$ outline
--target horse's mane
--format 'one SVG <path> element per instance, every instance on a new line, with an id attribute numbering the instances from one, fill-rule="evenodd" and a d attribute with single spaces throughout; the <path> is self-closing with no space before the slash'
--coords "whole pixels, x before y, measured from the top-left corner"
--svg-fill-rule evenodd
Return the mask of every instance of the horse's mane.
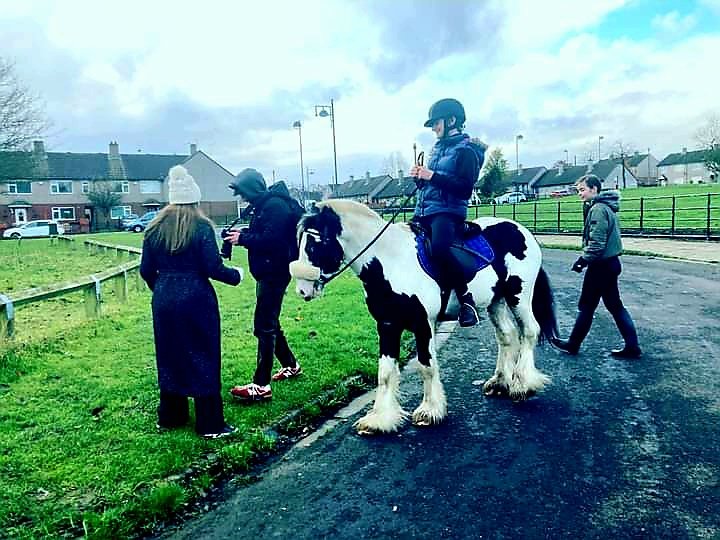
<path id="1" fill-rule="evenodd" d="M 379 221 L 383 221 L 381 216 L 367 206 L 361 203 L 355 201 L 343 199 L 329 199 L 317 203 L 316 206 L 320 209 L 325 206 L 330 208 L 340 215 L 355 215 L 368 217 Z"/>

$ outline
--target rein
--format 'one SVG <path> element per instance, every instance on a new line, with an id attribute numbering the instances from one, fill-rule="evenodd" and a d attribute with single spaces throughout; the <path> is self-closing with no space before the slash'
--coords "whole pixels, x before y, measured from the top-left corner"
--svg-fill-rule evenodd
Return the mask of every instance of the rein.
<path id="1" fill-rule="evenodd" d="M 323 286 L 330 282 L 346 270 L 364 254 L 382 235 L 395 220 L 396 218 L 405 206 L 418 190 L 418 186 L 416 182 L 416 186 L 400 205 L 391 217 L 390 219 L 365 247 L 348 262 L 343 265 L 339 270 L 328 276 L 321 274 L 318 280 Z M 423 164 L 424 152 L 421 152 L 416 160 L 416 164 L 421 165 Z"/>

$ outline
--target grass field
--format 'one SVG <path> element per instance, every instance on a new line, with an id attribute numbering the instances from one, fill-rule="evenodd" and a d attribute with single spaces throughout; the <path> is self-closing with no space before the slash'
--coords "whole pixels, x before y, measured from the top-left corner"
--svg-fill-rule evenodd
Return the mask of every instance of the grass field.
<path id="1" fill-rule="evenodd" d="M 720 184 L 695 185 L 662 187 L 650 187 L 622 190 L 620 217 L 624 233 L 705 235 L 708 228 L 713 236 L 720 236 Z M 548 198 L 516 204 L 472 206 L 468 212 L 468 218 L 473 219 L 483 216 L 493 216 L 509 218 L 521 222 L 534 232 L 557 233 L 579 233 L 582 229 L 582 206 L 576 194 L 559 198 Z M 400 214 L 399 219 L 406 220 L 412 217 L 412 209 Z"/>
<path id="2" fill-rule="evenodd" d="M 87 321 L 72 298 L 61 304 L 46 303 L 17 309 L 17 339 L 4 343 L 0 358 L 0 490 L 0 537 L 38 538 L 86 535 L 93 538 L 123 538 L 148 530 L 205 493 L 219 475 L 243 472 L 255 455 L 268 450 L 274 443 L 259 431 L 293 411 L 302 409 L 308 419 L 321 413 L 322 407 L 312 401 L 329 389 L 337 388 L 331 400 L 346 401 L 348 390 L 337 383 L 359 373 L 366 380 L 375 380 L 377 343 L 374 326 L 365 308 L 359 281 L 349 273 L 335 280 L 322 299 L 305 304 L 291 292 L 286 297 L 282 323 L 306 373 L 297 380 L 274 384 L 272 403 L 242 407 L 224 396 L 227 421 L 240 427 L 242 435 L 230 441 L 207 441 L 197 438 L 191 428 L 160 434 L 154 430 L 157 395 L 149 290 L 133 291 L 127 304 L 120 305 L 109 295 L 102 319 Z M 84 250 L 50 245 L 46 239 L 29 242 L 0 242 L 0 258 L 14 260 L 0 267 L 0 283 L 15 290 L 83 275 L 117 264 L 113 257 L 90 255 Z M 223 387 L 250 381 L 255 364 L 255 339 L 251 333 L 255 283 L 249 278 L 236 288 L 216 283 L 222 314 L 223 356 Z M 117 233 L 95 237 L 116 243 L 140 245 L 141 235 Z M 244 251 L 237 249 L 235 257 L 245 267 Z"/>

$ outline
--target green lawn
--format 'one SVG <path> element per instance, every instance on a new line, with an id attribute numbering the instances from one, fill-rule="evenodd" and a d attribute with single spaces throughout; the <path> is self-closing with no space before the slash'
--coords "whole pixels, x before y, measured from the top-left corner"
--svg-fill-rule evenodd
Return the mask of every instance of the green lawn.
<path id="1" fill-rule="evenodd" d="M 705 234 L 709 226 L 712 235 L 720 235 L 720 184 L 695 185 L 662 187 L 648 187 L 622 190 L 621 210 L 620 214 L 623 231 L 627 233 L 636 232 L 660 234 Z M 516 204 L 472 206 L 468 211 L 468 219 L 484 216 L 494 216 L 508 218 L 521 222 L 534 232 L 547 233 L 578 233 L 582 231 L 582 206 L 576 194 L 559 198 L 548 198 Z M 412 218 L 412 209 L 399 215 L 400 221 Z"/>
<path id="2" fill-rule="evenodd" d="M 321 407 L 312 400 L 335 387 L 335 400 L 346 401 L 348 390 L 337 383 L 359 373 L 366 380 L 375 380 L 377 341 L 375 327 L 366 310 L 359 281 L 349 273 L 331 283 L 324 298 L 306 304 L 290 292 L 286 298 L 282 323 L 306 373 L 299 379 L 273 385 L 273 402 L 246 407 L 232 402 L 226 393 L 226 419 L 241 428 L 241 435 L 232 441 L 205 441 L 195 436 L 192 427 L 159 435 L 155 430 L 156 386 L 149 290 L 132 290 L 128 304 L 121 305 L 108 295 L 102 319 L 88 321 L 81 315 L 65 318 L 58 305 L 47 303 L 17 309 L 18 338 L 4 343 L 0 356 L 0 496 L 0 536 L 32 538 L 88 535 L 94 538 L 118 538 L 139 534 L 201 496 L 219 475 L 244 471 L 255 453 L 266 451 L 273 443 L 260 430 L 299 408 L 309 417 L 320 415 Z M 46 239 L 16 245 L 12 242 L 0 242 L 0 256 L 18 257 L 12 264 L 0 266 L 0 284 L 41 285 L 115 265 L 114 256 L 92 256 L 84 250 L 50 245 Z M 222 314 L 223 336 L 223 387 L 250 381 L 255 364 L 255 339 L 252 335 L 252 312 L 254 305 L 254 284 L 250 278 L 236 288 L 216 283 Z M 124 232 L 94 236 L 113 243 L 140 245 L 142 236 Z M 69 312 L 83 312 L 70 299 L 64 303 Z M 44 329 L 36 329 L 38 311 L 44 312 Z M 243 250 L 237 249 L 237 262 L 246 267 Z"/>

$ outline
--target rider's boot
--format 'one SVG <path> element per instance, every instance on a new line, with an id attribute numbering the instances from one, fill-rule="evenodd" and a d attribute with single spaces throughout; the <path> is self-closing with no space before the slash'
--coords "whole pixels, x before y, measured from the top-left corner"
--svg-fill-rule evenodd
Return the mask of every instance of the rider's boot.
<path id="1" fill-rule="evenodd" d="M 460 308 L 458 320 L 461 327 L 471 327 L 477 325 L 479 322 L 479 318 L 473 297 L 471 293 L 467 292 L 459 298 Z"/>

